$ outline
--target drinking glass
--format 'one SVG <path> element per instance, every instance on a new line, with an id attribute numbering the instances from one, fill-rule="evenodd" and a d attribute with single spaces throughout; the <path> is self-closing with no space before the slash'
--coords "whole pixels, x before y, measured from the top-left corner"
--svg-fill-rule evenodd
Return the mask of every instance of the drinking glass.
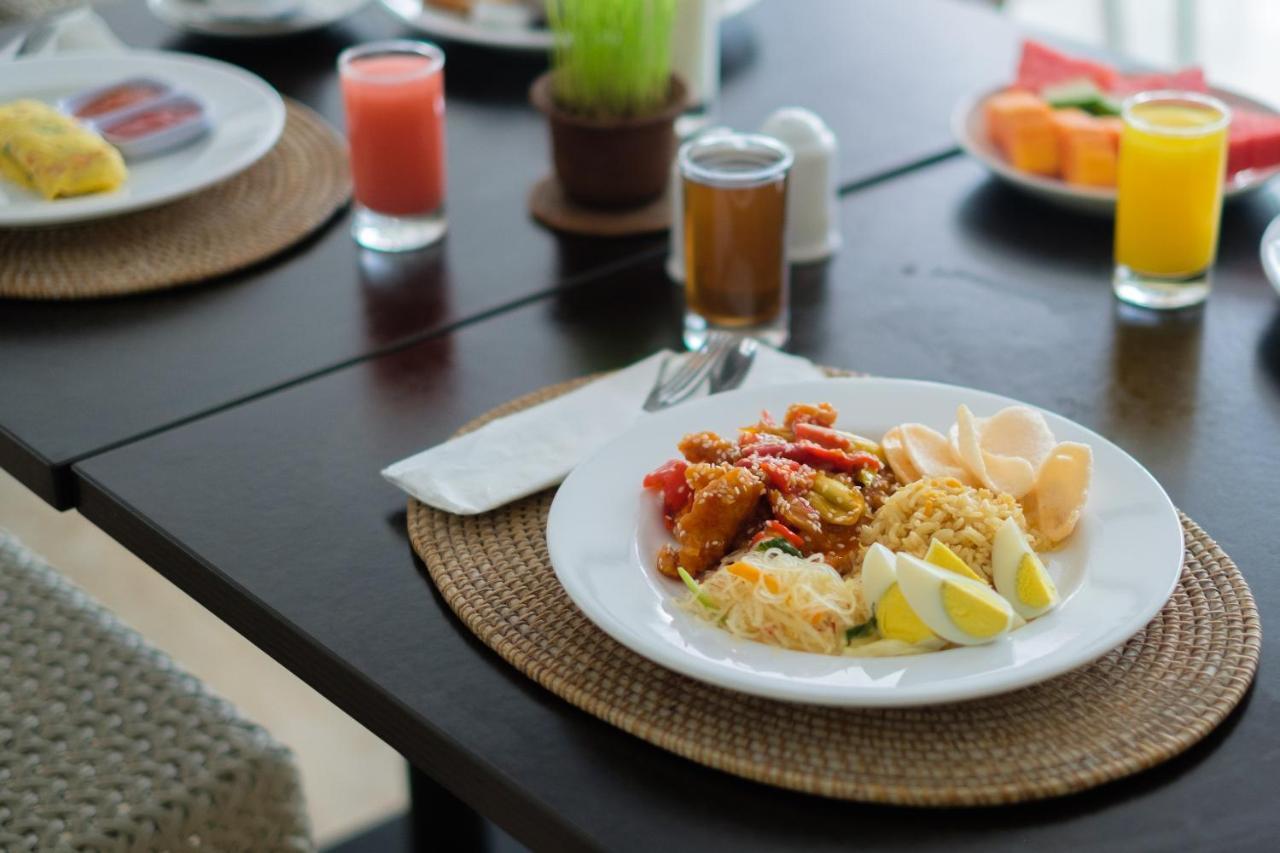
<path id="1" fill-rule="evenodd" d="M 1123 127 L 1120 144 L 1115 232 L 1114 293 L 1123 301 L 1146 308 L 1173 309 L 1195 305 L 1205 301 L 1211 286 L 1210 270 L 1216 253 L 1223 192 L 1229 110 L 1219 99 L 1193 92 L 1156 91 L 1132 95 L 1122 106 Z"/>
<path id="2" fill-rule="evenodd" d="M 709 330 L 722 330 L 754 337 L 778 347 L 788 340 L 788 272 L 785 253 L 787 179 L 794 158 L 790 149 L 773 138 L 753 134 L 727 133 L 700 137 L 683 145 L 677 157 L 683 185 L 683 214 L 686 308 L 683 337 L 687 348 L 696 349 L 704 344 Z"/>
<path id="3" fill-rule="evenodd" d="M 338 64 L 348 135 L 355 201 L 352 235 L 365 248 L 382 251 L 404 251 L 422 248 L 439 240 L 446 231 L 445 211 L 444 52 L 432 43 L 399 40 L 370 43 L 342 51 Z"/>

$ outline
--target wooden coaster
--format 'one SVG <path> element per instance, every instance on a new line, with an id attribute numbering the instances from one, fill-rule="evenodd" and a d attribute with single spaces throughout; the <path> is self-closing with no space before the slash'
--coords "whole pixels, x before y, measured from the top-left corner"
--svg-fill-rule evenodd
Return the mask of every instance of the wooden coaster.
<path id="1" fill-rule="evenodd" d="M 557 695 L 617 727 L 688 759 L 760 782 L 834 798 L 922 806 L 998 805 L 1068 794 L 1141 771 L 1177 755 L 1208 734 L 1239 702 L 1256 672 L 1261 642 L 1259 615 L 1248 586 L 1230 558 L 1189 518 L 1181 516 L 1187 546 L 1180 583 L 1161 613 L 1137 636 L 1087 667 L 1019 691 L 964 703 L 913 708 L 843 709 L 775 702 L 706 685 L 653 664 L 606 636 L 575 607 L 556 579 L 547 554 L 545 527 L 554 489 L 483 515 L 458 517 L 409 501 L 408 528 L 413 546 L 447 602 L 469 629 L 515 667 Z M 564 393 L 586 379 L 541 390 L 505 405 L 464 427 L 464 432 Z"/>
<path id="2" fill-rule="evenodd" d="M 240 174 L 189 197 L 145 211 L 70 226 L 0 231 L 0 297 L 59 300 L 107 297 L 168 288 L 217 277 L 261 261 L 293 245 L 327 222 L 350 197 L 351 185 L 344 139 L 317 114 L 299 103 L 286 99 L 287 119 L 280 140 L 261 160 Z"/>
<path id="3" fill-rule="evenodd" d="M 640 208 L 613 210 L 586 207 L 572 201 L 564 193 L 554 176 L 546 176 L 533 185 L 528 196 L 528 206 L 531 213 L 537 220 L 554 230 L 588 236 L 615 237 L 653 233 L 668 230 L 671 225 L 670 195 L 665 192 L 656 200 Z"/>

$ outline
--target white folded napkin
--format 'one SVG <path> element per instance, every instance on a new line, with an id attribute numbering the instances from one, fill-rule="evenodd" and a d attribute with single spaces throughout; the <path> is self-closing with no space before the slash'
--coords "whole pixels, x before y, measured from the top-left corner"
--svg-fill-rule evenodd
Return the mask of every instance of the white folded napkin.
<path id="1" fill-rule="evenodd" d="M 114 51 L 124 49 L 124 44 L 111 30 L 102 18 L 87 6 L 62 13 L 49 20 L 48 25 L 53 31 L 45 43 L 33 53 L 24 54 L 24 58 L 82 51 Z"/>
<path id="2" fill-rule="evenodd" d="M 669 352 L 665 350 L 553 400 L 490 423 L 480 429 L 431 448 L 389 466 L 381 472 L 388 481 L 429 506 L 461 515 L 485 512 L 560 483 L 574 467 L 647 414 L 641 409 Z M 743 386 L 747 388 L 820 378 L 826 374 L 811 362 L 761 345 Z"/>

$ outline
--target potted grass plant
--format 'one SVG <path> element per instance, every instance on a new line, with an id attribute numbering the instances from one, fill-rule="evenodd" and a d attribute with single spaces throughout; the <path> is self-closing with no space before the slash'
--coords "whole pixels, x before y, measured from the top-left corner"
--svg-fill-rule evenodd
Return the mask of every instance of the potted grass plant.
<path id="1" fill-rule="evenodd" d="M 685 86 L 671 73 L 670 40 L 675 0 L 548 0 L 547 17 L 555 38 L 551 70 L 539 77 L 531 87 L 531 102 L 548 117 L 556 176 L 564 192 L 575 202 L 593 207 L 624 208 L 643 205 L 663 193 L 676 146 L 673 124 L 685 107 Z"/>

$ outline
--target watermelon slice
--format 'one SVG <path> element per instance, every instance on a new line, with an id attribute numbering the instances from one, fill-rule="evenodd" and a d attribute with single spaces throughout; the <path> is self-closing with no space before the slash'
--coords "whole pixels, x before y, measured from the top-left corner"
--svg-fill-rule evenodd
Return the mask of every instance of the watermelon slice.
<path id="1" fill-rule="evenodd" d="M 1252 167 L 1254 158 L 1254 139 L 1257 126 L 1256 115 L 1245 111 L 1234 111 L 1228 135 L 1227 170 L 1229 175 Z"/>
<path id="2" fill-rule="evenodd" d="M 1255 133 L 1253 141 L 1253 169 L 1267 169 L 1280 165 L 1280 117 L 1272 115 L 1266 115 L 1265 120 Z"/>
<path id="3" fill-rule="evenodd" d="M 1209 92 L 1203 71 L 1196 66 L 1169 73 L 1153 73 L 1126 75 L 1117 75 L 1115 82 L 1109 91 L 1113 94 L 1123 96 L 1143 91 L 1160 90 L 1177 90 L 1201 92 Z"/>
<path id="4" fill-rule="evenodd" d="M 1023 42 L 1015 83 L 1016 87 L 1039 93 L 1044 87 L 1080 80 L 1089 80 L 1105 91 L 1110 91 L 1119 76 L 1115 70 L 1107 65 L 1086 60 L 1074 58 L 1042 43 L 1028 39 Z"/>
<path id="5" fill-rule="evenodd" d="M 1265 169 L 1280 165 L 1280 116 L 1236 108 L 1233 112 L 1228 141 L 1228 174 L 1233 174 L 1244 169 Z"/>

